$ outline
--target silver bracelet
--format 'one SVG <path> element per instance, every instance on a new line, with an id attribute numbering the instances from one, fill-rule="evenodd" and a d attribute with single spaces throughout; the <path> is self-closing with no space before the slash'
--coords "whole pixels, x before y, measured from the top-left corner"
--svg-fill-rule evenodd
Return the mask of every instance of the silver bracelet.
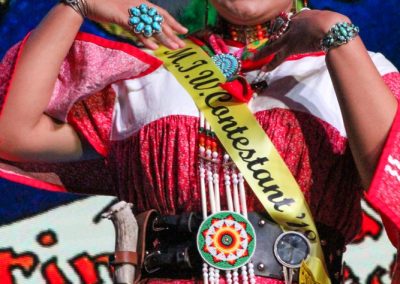
<path id="1" fill-rule="evenodd" d="M 359 32 L 360 31 L 358 27 L 351 23 L 343 22 L 339 22 L 331 27 L 331 28 L 321 41 L 321 48 L 324 52 L 328 52 L 332 48 L 338 47 L 345 44 L 349 42 L 358 36 Z"/>
<path id="2" fill-rule="evenodd" d="M 88 14 L 88 6 L 86 0 L 61 0 L 60 2 L 71 7 L 72 8 L 79 14 L 84 18 L 86 18 Z"/>

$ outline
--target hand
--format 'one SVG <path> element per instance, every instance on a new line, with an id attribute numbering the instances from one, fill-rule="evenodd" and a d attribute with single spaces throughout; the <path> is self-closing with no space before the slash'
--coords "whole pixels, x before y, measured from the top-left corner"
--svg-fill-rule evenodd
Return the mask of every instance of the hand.
<path id="1" fill-rule="evenodd" d="M 157 42 L 163 44 L 169 48 L 177 49 L 185 46 L 184 42 L 176 34 L 185 34 L 188 30 L 180 24 L 165 10 L 145 0 L 86 0 L 88 7 L 88 18 L 95 21 L 102 22 L 106 22 L 118 24 L 128 30 L 132 30 L 132 26 L 130 26 L 128 22 L 129 18 L 129 8 L 138 6 L 144 3 L 151 7 L 155 7 L 160 15 L 164 16 L 164 20 L 162 26 L 162 32 L 153 36 L 152 38 L 147 38 L 142 35 L 135 34 L 136 37 L 143 43 L 145 47 L 152 49 L 157 49 L 158 45 Z"/>
<path id="2" fill-rule="evenodd" d="M 321 50 L 320 43 L 322 39 L 333 25 L 339 22 L 351 22 L 346 16 L 330 11 L 310 10 L 306 10 L 295 15 L 292 19 L 288 29 L 280 38 L 267 45 L 256 54 L 254 58 L 256 60 L 275 54 L 274 59 L 262 68 L 263 71 L 271 71 L 281 64 L 286 58 L 292 55 L 297 54 L 319 51 Z"/>

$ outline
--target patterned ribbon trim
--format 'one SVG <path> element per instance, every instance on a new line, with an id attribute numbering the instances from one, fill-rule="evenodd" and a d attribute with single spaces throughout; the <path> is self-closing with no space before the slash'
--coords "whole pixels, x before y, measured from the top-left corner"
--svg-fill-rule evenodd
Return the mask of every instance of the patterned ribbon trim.
<path id="1" fill-rule="evenodd" d="M 191 41 L 186 40 L 186 47 L 179 50 L 170 50 L 165 47 L 160 47 L 154 54 L 164 62 L 164 66 L 170 71 L 193 98 L 198 108 L 202 111 L 224 147 L 235 163 L 245 178 L 247 182 L 270 216 L 286 231 L 301 231 L 311 242 L 311 254 L 302 267 L 305 267 L 312 273 L 312 277 L 306 277 L 308 283 L 330 284 L 331 282 L 327 273 L 322 250 L 317 230 L 311 212 L 298 184 L 271 141 L 248 108 L 246 104 L 234 102 L 231 95 L 219 86 L 227 80 L 211 59 L 202 49 Z M 303 268 L 300 273 L 305 272 Z"/>

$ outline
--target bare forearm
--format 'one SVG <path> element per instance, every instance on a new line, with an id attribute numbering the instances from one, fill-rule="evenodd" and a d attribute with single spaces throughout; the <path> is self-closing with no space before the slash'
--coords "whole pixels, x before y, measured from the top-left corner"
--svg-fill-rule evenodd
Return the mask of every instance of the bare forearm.
<path id="1" fill-rule="evenodd" d="M 397 101 L 382 79 L 366 50 L 360 38 L 358 37 L 349 43 L 337 48 L 331 49 L 328 53 L 326 58 L 327 64 L 341 108 L 350 145 L 355 161 L 360 173 L 364 186 L 368 186 L 370 182 L 385 141 L 397 109 Z"/>
<path id="2" fill-rule="evenodd" d="M 26 43 L 17 65 L 10 90 L 10 96 L 8 100 L 4 115 L 13 115 L 14 119 L 27 121 L 33 125 L 37 124 L 49 102 L 60 67 L 70 48 L 82 22 L 82 18 L 74 11 L 69 7 L 60 4 L 55 7 L 32 33 Z M 6 111 L 12 109 L 12 114 Z"/>
<path id="3" fill-rule="evenodd" d="M 81 158 L 83 153 L 82 144 L 76 132 L 67 124 L 59 124 L 47 116 L 43 114 L 49 102 L 60 67 L 70 48 L 82 22 L 82 17 L 71 7 L 58 4 L 48 15 L 31 35 L 25 45 L 21 57 L 17 64 L 9 94 L 0 117 L 0 157 L 13 160 L 57 161 L 64 160 L 75 160 Z M 144 0 L 86 0 L 80 4 L 85 5 L 88 19 L 118 24 L 128 30 L 132 28 L 128 23 L 129 14 L 127 9 L 144 3 Z M 165 10 L 147 1 L 148 6 L 155 7 L 164 18 L 162 34 L 154 34 L 153 39 L 138 35 L 139 40 L 147 47 L 155 49 L 157 45 L 154 41 L 159 42 L 173 49 L 184 46 L 183 41 L 176 34 L 187 33 L 187 29 L 182 26 Z"/>
<path id="4" fill-rule="evenodd" d="M 31 34 L 24 47 L 16 67 L 7 99 L 0 118 L 0 127 L 2 136 L 0 142 L 2 157 L 14 160 L 56 160 L 77 159 L 82 153 L 80 139 L 68 124 L 56 124 L 48 117 L 44 113 L 52 94 L 54 86 L 60 67 L 70 48 L 83 20 L 81 16 L 69 7 L 59 4 L 53 8 L 42 22 Z"/>
<path id="5" fill-rule="evenodd" d="M 330 11 L 309 10 L 297 14 L 291 19 L 290 27 L 280 38 L 261 49 L 255 57 L 257 59 L 274 55 L 274 59 L 264 66 L 264 70 L 273 70 L 290 55 L 321 50 L 321 39 L 326 39 L 322 43 L 325 49 L 329 49 L 326 59 L 327 64 L 342 112 L 352 152 L 363 182 L 364 186 L 368 186 L 370 182 L 382 149 L 397 109 L 397 101 L 382 79 L 363 44 L 360 37 L 357 37 L 357 29 L 349 23 L 350 19 L 344 15 Z M 354 39 L 347 43 L 343 39 Z M 339 36 L 343 29 L 345 32 Z M 334 25 L 336 29 L 331 30 Z"/>

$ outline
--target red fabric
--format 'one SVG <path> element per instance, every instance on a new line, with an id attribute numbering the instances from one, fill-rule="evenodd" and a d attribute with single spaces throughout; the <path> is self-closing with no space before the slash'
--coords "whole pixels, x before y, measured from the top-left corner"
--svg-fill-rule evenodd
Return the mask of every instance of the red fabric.
<path id="1" fill-rule="evenodd" d="M 253 95 L 253 91 L 249 83 L 244 79 L 240 77 L 237 79 L 223 83 L 220 84 L 221 89 L 222 88 L 232 95 L 233 98 L 240 102 L 247 103 L 251 100 Z"/>
<path id="2" fill-rule="evenodd" d="M 58 164 L 56 163 L 49 164 L 39 163 L 15 163 L 7 162 L 9 166 L 5 165 L 5 161 L 0 161 L 0 177 L 16 182 L 18 182 L 42 189 L 56 191 L 67 191 L 98 194 L 114 194 L 114 189 L 110 174 L 106 169 L 103 158 L 98 160 Z M 1 110 L 7 98 L 10 84 L 11 84 L 15 68 L 27 37 L 21 43 L 17 44 L 8 51 L 0 63 L 0 110 Z"/>
<path id="3" fill-rule="evenodd" d="M 11 171 L 5 171 L 4 165 L 0 165 L 0 172 L 5 172 L 9 175 L 0 174 L 1 177 L 8 179 L 12 181 L 19 182 L 35 187 L 47 190 L 56 190 L 87 194 L 115 195 L 115 191 L 111 176 L 103 159 L 92 160 L 66 163 L 15 163 L 7 162 L 16 168 Z"/>
<path id="4" fill-rule="evenodd" d="M 392 160 L 400 159 L 400 109 L 398 109 L 384 148 L 379 161 L 372 181 L 370 187 L 366 193 L 366 199 L 383 215 L 387 218 L 400 230 L 400 191 L 398 190 L 400 183 L 400 178 L 397 178 L 398 170 L 400 170 Z M 397 98 L 400 98 L 400 73 L 391 73 L 383 77 L 385 81 Z"/>
<path id="5" fill-rule="evenodd" d="M 147 54 L 134 46 L 123 43 L 111 41 L 92 35 L 83 33 L 79 33 L 68 54 L 61 66 L 59 74 L 55 84 L 54 91 L 46 111 L 50 116 L 61 121 L 65 121 L 69 110 L 71 109 L 74 103 L 102 90 L 112 83 L 118 81 L 143 76 L 153 71 L 163 63 L 160 60 Z"/>
<path id="6" fill-rule="evenodd" d="M 115 93 L 112 88 L 109 86 L 104 90 L 76 103 L 68 114 L 68 121 L 77 131 L 83 135 L 97 152 L 103 156 L 107 156 L 108 149 L 113 110 L 115 97 Z"/>
<path id="7" fill-rule="evenodd" d="M 19 175 L 15 173 L 2 170 L 0 170 L 0 177 L 7 180 L 17 183 L 32 186 L 30 187 L 35 187 L 39 189 L 42 189 L 50 191 L 63 192 L 67 190 L 61 186 L 57 186 L 59 185 L 52 184 L 36 179 L 22 175 Z"/>
<path id="8" fill-rule="evenodd" d="M 78 131 L 84 135 L 95 150 L 102 155 L 106 156 L 112 116 L 112 109 L 115 95 L 109 86 L 110 82 L 142 76 L 152 72 L 163 63 L 159 60 L 128 44 L 107 40 L 87 33 L 79 33 L 66 59 L 62 65 L 47 112 L 54 117 L 64 121 L 69 109 L 68 120 Z M 18 163 L 12 163 L 12 169 L 8 167 L 6 171 L 0 164 L 1 177 L 50 190 L 66 190 L 97 194 L 114 194 L 114 187 L 103 159 L 98 160 L 60 164 Z M 12 80 L 15 67 L 28 35 L 23 41 L 9 50 L 0 64 L 0 113 L 8 94 L 8 90 Z M 85 111 L 90 108 L 90 112 Z"/>
<path id="9" fill-rule="evenodd" d="M 317 226 L 321 224 L 331 227 L 340 232 L 348 243 L 360 229 L 361 215 L 360 200 L 362 196 L 362 191 L 352 158 L 345 139 L 331 126 L 304 113 L 281 109 L 258 112 L 256 117 L 268 134 L 294 175 L 310 204 Z M 160 119 L 142 128 L 136 135 L 123 141 L 115 141 L 111 143 L 108 160 L 120 198 L 132 202 L 137 213 L 153 207 L 165 214 L 174 214 L 190 210 L 200 211 L 200 196 L 198 172 L 198 119 L 194 117 L 176 115 Z M 248 210 L 264 212 L 262 206 L 246 186 Z M 257 283 L 283 283 L 260 277 Z M 324 238 L 331 245 L 337 237 L 336 233 Z M 145 283 L 168 283 L 163 280 L 151 279 Z M 222 206 L 226 208 L 224 190 L 221 194 Z M 189 281 L 177 280 L 171 283 L 196 283 Z M 222 179 L 219 188 L 223 188 Z"/>
<path id="10" fill-rule="evenodd" d="M 381 215 L 386 230 L 391 241 L 398 251 L 400 250 L 400 178 L 400 164 L 395 161 L 400 160 L 400 108 L 398 108 L 396 115 L 376 169 L 374 176 L 369 189 L 366 193 L 366 198 Z M 391 73 L 384 76 L 384 80 L 396 97 L 400 100 L 400 73 Z M 400 258 L 398 254 L 392 277 L 392 283 L 400 283 Z"/>
<path id="11" fill-rule="evenodd" d="M 200 211 L 197 159 L 198 131 L 198 119 L 194 117 L 176 115 L 163 118 L 148 124 L 133 136 L 123 141 L 109 141 L 110 126 L 112 118 L 112 104 L 114 92 L 107 86 L 105 89 L 75 105 L 68 118 L 80 133 L 85 136 L 97 151 L 107 156 L 107 162 L 117 188 L 119 197 L 135 204 L 135 210 L 139 212 L 152 208 L 166 214 L 173 214 L 190 210 Z M 363 194 L 359 179 L 346 140 L 338 131 L 328 124 L 308 114 L 285 109 L 274 109 L 257 113 L 256 117 L 273 142 L 299 184 L 309 204 L 317 225 L 323 224 L 336 230 L 349 242 L 357 233 L 361 223 L 361 209 L 360 200 Z M 399 181 L 385 170 L 390 155 L 400 158 L 400 130 L 400 116 L 397 115 L 377 169 L 374 180 L 367 194 L 367 199 L 398 227 L 400 223 L 399 214 L 400 195 L 396 191 Z M 400 79 L 398 73 L 385 76 L 385 80 L 395 93 L 400 89 Z M 260 204 L 247 188 L 249 210 L 264 211 Z M 10 70 L 14 60 L 7 56 L 0 70 Z M 4 90 L 10 78 L 4 75 L 0 89 Z M 104 183 L 97 174 L 92 182 Z M 77 180 L 91 175 L 81 172 L 81 176 L 76 176 Z M 263 279 L 261 283 L 279 283 L 273 280 Z M 110 48 L 128 48 L 119 45 Z M 193 283 L 180 280 L 175 283 Z M 164 283 L 156 280 L 150 283 Z"/>
<path id="12" fill-rule="evenodd" d="M 360 202 L 362 191 L 352 158 L 345 139 L 330 125 L 305 113 L 281 109 L 275 109 L 257 113 L 256 117 L 270 137 L 292 172 L 308 200 L 316 222 L 335 228 L 349 241 L 353 238 L 358 231 L 361 219 Z M 119 197 L 134 203 L 136 211 L 140 212 L 152 208 L 167 214 L 173 214 L 193 210 L 200 211 L 200 193 L 198 181 L 197 155 L 198 135 L 198 118 L 184 116 L 170 116 L 158 120 L 146 126 L 131 138 L 111 143 L 108 161 L 118 188 Z M 264 210 L 251 191 L 247 189 L 249 210 L 262 211 Z M 220 199 L 224 200 L 225 194 L 223 190 Z M 220 187 L 223 188 L 222 178 Z"/>
<path id="13" fill-rule="evenodd" d="M 205 282 L 202 280 L 186 280 L 178 279 L 180 280 L 164 279 L 148 279 L 146 280 L 140 281 L 140 284 L 162 284 L 166 283 L 171 284 L 202 284 Z M 263 284 L 283 284 L 284 282 L 282 281 L 260 277 L 256 277 L 256 283 Z M 218 284 L 225 284 L 229 283 L 225 279 L 221 277 L 219 280 Z M 240 272 L 239 273 L 239 279 L 241 279 Z"/>
<path id="14" fill-rule="evenodd" d="M 93 43 L 100 47 L 102 47 L 107 49 L 114 50 L 126 53 L 133 57 L 138 59 L 144 63 L 149 64 L 149 68 L 139 74 L 132 74 L 130 78 L 134 78 L 140 76 L 144 76 L 152 72 L 160 66 L 163 62 L 158 59 L 144 52 L 138 48 L 130 44 L 116 41 L 109 40 L 95 35 L 81 32 L 76 36 L 76 41 L 83 41 Z"/>
<path id="15" fill-rule="evenodd" d="M 13 46 L 6 54 L 0 64 L 0 115 L 1 115 L 3 107 L 7 99 L 9 90 L 13 77 L 17 63 L 20 57 L 25 43 L 29 36 L 29 33 L 21 42 Z"/>
<path id="16" fill-rule="evenodd" d="M 396 72 L 392 72 L 394 73 L 390 73 L 383 76 L 383 78 L 386 84 L 390 89 L 392 92 L 396 97 L 396 98 L 400 99 L 400 73 Z"/>

